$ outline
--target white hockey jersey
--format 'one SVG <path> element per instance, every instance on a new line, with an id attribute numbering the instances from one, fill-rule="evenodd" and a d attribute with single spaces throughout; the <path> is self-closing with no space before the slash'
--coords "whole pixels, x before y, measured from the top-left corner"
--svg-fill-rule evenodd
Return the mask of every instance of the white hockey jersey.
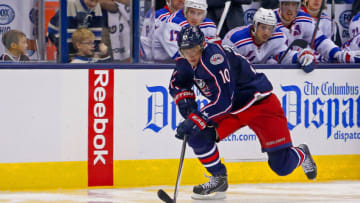
<path id="1" fill-rule="evenodd" d="M 342 48 L 343 50 L 348 51 L 360 51 L 360 34 L 357 35 L 351 39 L 344 43 L 343 47 Z"/>
<path id="2" fill-rule="evenodd" d="M 287 45 L 289 45 L 296 39 L 303 39 L 309 43 L 309 45 L 311 44 L 313 32 L 315 28 L 315 24 L 312 19 L 310 15 L 301 11 L 299 11 L 295 19 L 291 22 L 290 27 L 286 27 L 281 21 L 279 14 L 279 9 L 275 9 L 274 11 L 277 18 L 277 28 L 280 28 L 285 35 L 287 39 Z M 333 61 L 335 60 L 334 56 L 336 52 L 340 51 L 340 48 L 338 47 L 319 30 L 318 31 L 315 37 L 314 44 L 314 49 L 329 61 Z"/>
<path id="3" fill-rule="evenodd" d="M 319 30 L 329 39 L 331 39 L 332 35 L 332 33 L 336 34 L 336 25 L 332 25 L 333 23 L 328 15 L 323 12 L 322 12 L 320 17 L 319 26 Z M 302 9 L 302 11 L 310 15 L 307 9 L 303 6 L 301 9 Z M 317 20 L 317 18 L 313 18 L 314 24 Z M 334 28 L 334 31 L 332 31 L 332 28 Z"/>
<path id="4" fill-rule="evenodd" d="M 160 10 L 155 11 L 155 16 L 153 17 L 149 11 L 145 18 L 141 34 L 141 56 L 146 60 L 153 60 L 153 56 L 158 54 L 156 54 L 157 49 L 153 51 L 155 51 L 155 53 L 153 53 L 152 46 L 153 40 L 155 40 L 153 36 L 154 36 L 155 29 L 156 31 L 161 25 L 161 24 L 165 22 L 167 18 L 171 15 L 170 10 L 166 4 L 164 8 L 158 9 Z"/>
<path id="5" fill-rule="evenodd" d="M 349 29 L 350 39 L 351 39 L 360 34 L 360 12 L 356 14 L 351 20 L 349 25 Z"/>
<path id="6" fill-rule="evenodd" d="M 285 43 L 286 40 L 284 35 L 280 29 L 275 29 L 268 41 L 260 45 L 256 44 L 253 34 L 251 33 L 251 29 L 253 25 L 249 25 L 245 27 L 244 26 L 235 28 L 231 30 L 227 33 L 222 41 L 222 46 L 230 46 L 234 50 L 247 58 L 251 63 L 256 64 L 260 64 L 269 63 L 273 58 L 278 62 L 282 54 L 286 51 L 287 47 Z M 291 50 L 285 56 L 281 63 L 286 64 L 296 63 L 298 59 L 296 51 Z"/>
<path id="7" fill-rule="evenodd" d="M 154 32 L 154 38 L 152 47 L 154 60 L 159 60 L 164 61 L 173 59 L 174 60 L 179 56 L 177 42 L 177 35 L 181 28 L 185 26 L 190 26 L 186 19 L 182 9 L 169 16 L 165 23 L 162 24 L 159 29 Z M 216 27 L 215 23 L 211 20 L 206 17 L 200 25 L 200 29 L 204 34 L 206 40 L 216 39 Z"/>

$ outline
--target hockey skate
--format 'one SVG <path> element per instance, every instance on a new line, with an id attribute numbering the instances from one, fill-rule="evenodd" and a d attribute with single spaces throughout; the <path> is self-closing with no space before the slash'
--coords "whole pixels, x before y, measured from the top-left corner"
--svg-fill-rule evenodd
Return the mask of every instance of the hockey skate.
<path id="1" fill-rule="evenodd" d="M 226 197 L 226 191 L 228 187 L 227 175 L 223 176 L 211 176 L 207 178 L 210 178 L 209 182 L 195 186 L 194 185 L 193 191 L 192 198 L 196 200 L 212 200 L 225 199 Z"/>
<path id="2" fill-rule="evenodd" d="M 305 144 L 301 144 L 297 147 L 300 148 L 305 154 L 305 158 L 301 166 L 302 166 L 303 169 L 308 179 L 313 180 L 315 180 L 317 175 L 317 167 L 310 153 L 308 146 Z"/>

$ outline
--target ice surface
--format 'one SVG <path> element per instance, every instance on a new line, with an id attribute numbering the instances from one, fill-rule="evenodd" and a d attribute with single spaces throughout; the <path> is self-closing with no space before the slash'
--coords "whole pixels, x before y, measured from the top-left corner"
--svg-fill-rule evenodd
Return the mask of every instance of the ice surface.
<path id="1" fill-rule="evenodd" d="M 347 181 L 345 182 L 319 182 L 297 183 L 258 184 L 248 184 L 230 185 L 227 195 L 227 199 L 219 201 L 206 201 L 212 203 L 287 203 L 291 202 L 304 203 L 321 203 L 319 202 L 334 203 L 360 203 L 360 181 Z M 163 202 L 157 196 L 157 190 L 161 188 L 173 196 L 173 186 L 161 186 L 157 187 L 140 188 L 128 189 L 98 189 L 76 190 L 37 191 L 29 192 L 10 192 L 0 191 L 0 203 L 6 202 L 15 203 L 40 203 L 44 202 L 59 203 L 78 203 L 82 202 L 95 203 L 148 203 Z M 199 203 L 204 201 L 196 201 L 191 199 L 192 186 L 180 186 L 179 196 L 177 202 L 182 203 Z"/>

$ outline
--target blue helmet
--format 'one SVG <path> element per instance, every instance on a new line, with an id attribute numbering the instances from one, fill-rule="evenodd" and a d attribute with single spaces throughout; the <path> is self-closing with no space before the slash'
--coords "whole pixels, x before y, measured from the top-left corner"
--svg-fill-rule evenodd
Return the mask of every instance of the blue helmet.
<path id="1" fill-rule="evenodd" d="M 200 30 L 199 26 L 191 26 L 187 27 L 183 27 L 179 33 L 178 32 L 177 41 L 179 49 L 189 49 L 194 47 L 198 45 L 202 46 L 205 39 L 203 32 Z"/>

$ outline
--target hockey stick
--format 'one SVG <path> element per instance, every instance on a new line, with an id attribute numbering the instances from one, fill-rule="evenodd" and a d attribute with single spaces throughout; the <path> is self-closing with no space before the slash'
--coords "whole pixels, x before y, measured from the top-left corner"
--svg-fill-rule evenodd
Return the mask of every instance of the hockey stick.
<path id="1" fill-rule="evenodd" d="M 289 46 L 282 56 L 281 57 L 279 61 L 279 63 L 280 65 L 282 61 L 290 49 L 291 49 L 295 46 L 297 46 L 303 48 L 303 49 L 307 47 L 308 45 L 308 44 L 305 40 L 301 39 L 295 39 Z"/>
<path id="2" fill-rule="evenodd" d="M 332 0 L 331 7 L 331 36 L 333 37 L 332 41 L 335 42 L 336 42 L 336 36 L 335 32 L 336 34 L 335 29 L 336 29 L 334 25 L 336 23 L 334 22 L 335 16 L 335 0 Z"/>
<path id="3" fill-rule="evenodd" d="M 184 139 L 182 145 L 181 153 L 180 157 L 180 161 L 178 171 L 176 185 L 175 184 L 174 198 L 172 199 L 164 190 L 160 189 L 158 191 L 158 197 L 163 201 L 167 203 L 176 203 L 176 200 L 178 192 L 178 187 L 180 184 L 181 177 L 183 165 L 185 153 L 186 148 L 187 136 L 186 134 L 184 137 Z"/>
<path id="4" fill-rule="evenodd" d="M 223 25 L 228 13 L 231 3 L 231 1 L 226 1 L 225 4 L 223 12 L 219 21 L 219 24 L 217 28 L 216 35 L 216 36 L 220 36 L 219 35 L 222 29 Z"/>
<path id="5" fill-rule="evenodd" d="M 315 39 L 319 26 L 321 15 L 323 10 L 325 6 L 325 1 L 327 0 L 322 0 L 322 2 L 319 12 L 317 16 L 317 20 L 313 33 L 310 46 L 311 46 L 312 49 L 316 48 L 315 47 L 314 43 Z"/>

